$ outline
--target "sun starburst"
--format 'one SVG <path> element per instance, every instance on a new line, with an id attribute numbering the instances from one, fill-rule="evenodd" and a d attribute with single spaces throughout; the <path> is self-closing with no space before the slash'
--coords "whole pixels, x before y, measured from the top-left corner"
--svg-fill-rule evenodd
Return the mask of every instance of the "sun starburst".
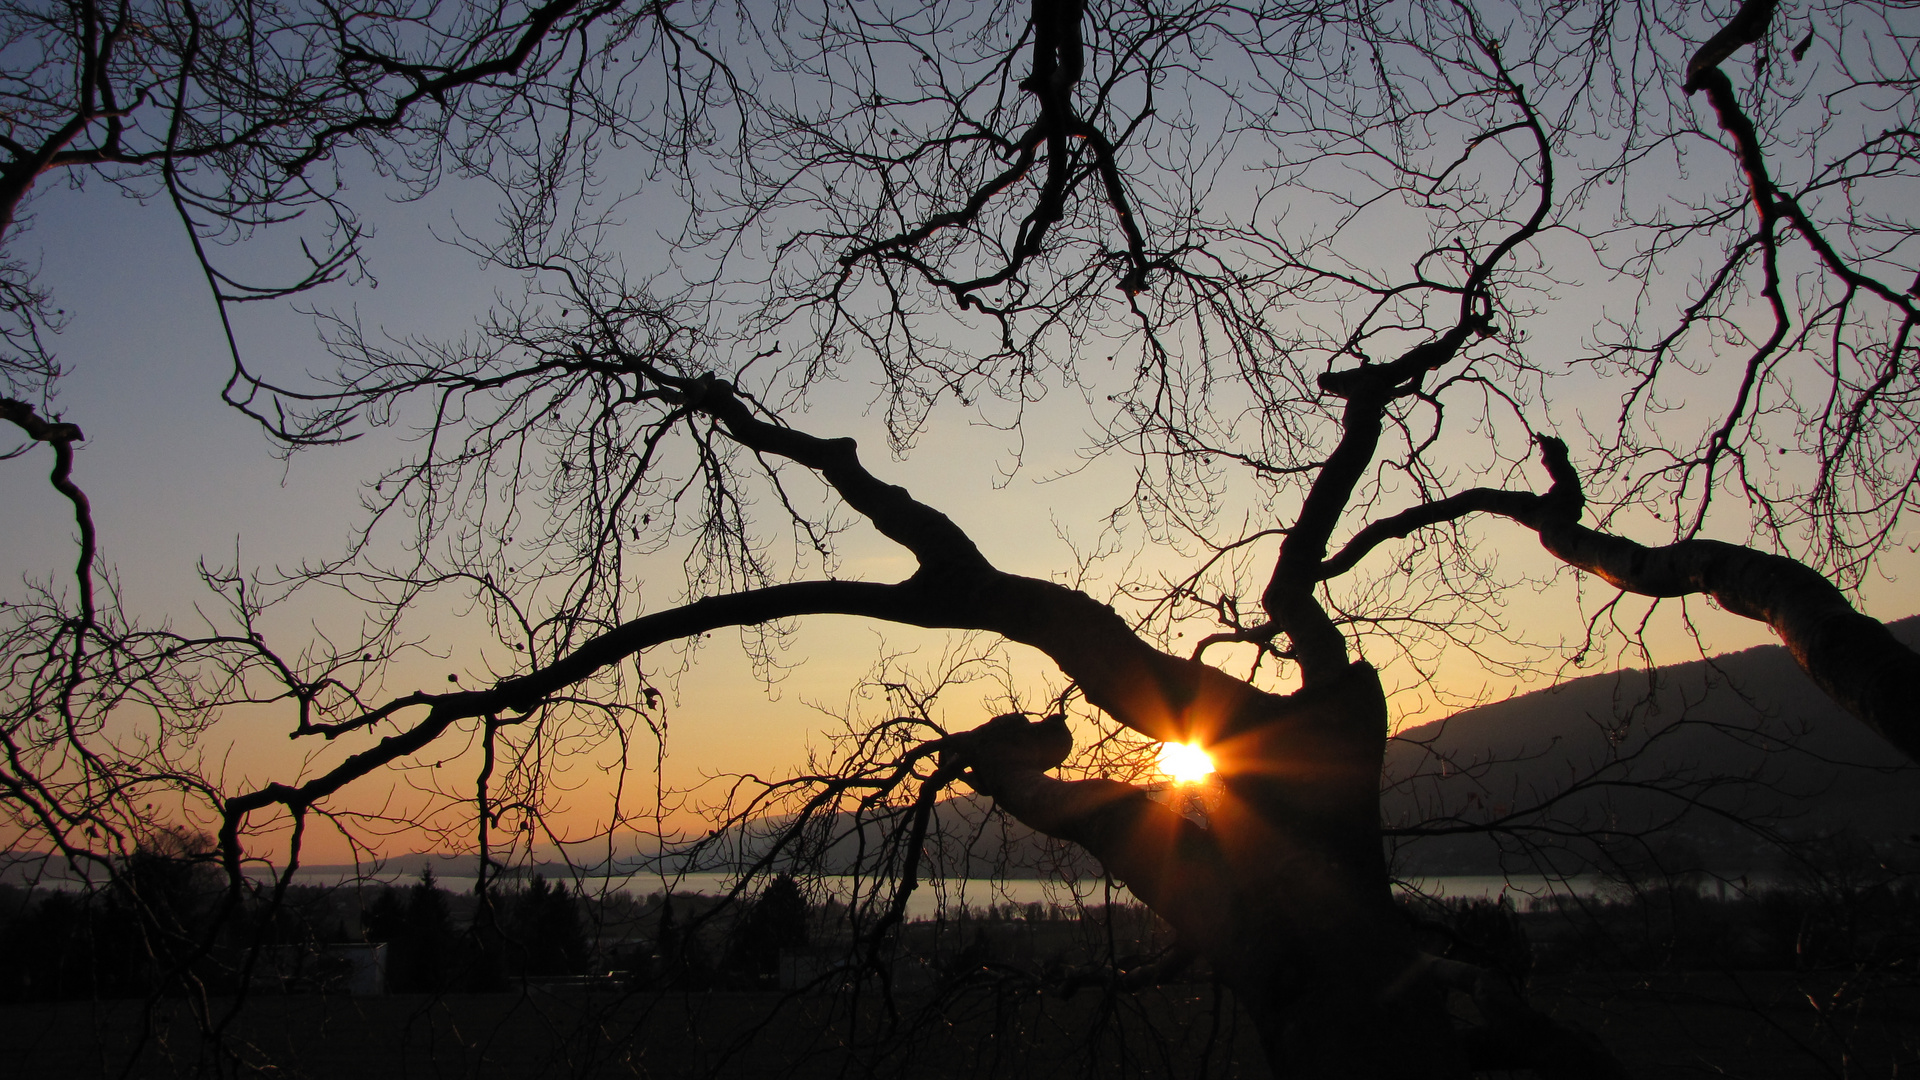
<path id="1" fill-rule="evenodd" d="M 1160 768 L 1179 784 L 1198 783 L 1214 772 L 1215 767 L 1211 756 L 1196 743 L 1169 743 L 1161 744 L 1158 761 Z"/>

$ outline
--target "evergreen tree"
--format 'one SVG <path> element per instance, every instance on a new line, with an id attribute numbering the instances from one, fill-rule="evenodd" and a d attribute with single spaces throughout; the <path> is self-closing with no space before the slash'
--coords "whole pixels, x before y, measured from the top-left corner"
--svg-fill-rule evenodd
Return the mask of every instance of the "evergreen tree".
<path id="1" fill-rule="evenodd" d="M 517 973 L 524 976 L 575 974 L 583 971 L 588 951 L 577 898 L 565 885 L 549 885 L 543 875 L 534 874 L 526 889 L 512 904 L 508 937 L 514 944 L 511 954 L 516 961 Z"/>
<path id="2" fill-rule="evenodd" d="M 130 923 L 138 938 L 137 950 L 144 956 L 146 988 L 153 989 L 181 974 L 178 966 L 196 952 L 225 888 L 214 862 L 212 837 L 178 827 L 154 829 L 119 866 L 109 896 L 107 920 L 114 923 Z"/>
<path id="3" fill-rule="evenodd" d="M 476 905 L 465 938 L 465 957 L 461 982 L 462 988 L 474 992 L 495 992 L 508 988 L 508 951 L 505 930 L 513 899 L 510 893 L 503 893 L 495 881 L 476 884 Z"/>
<path id="4" fill-rule="evenodd" d="M 421 992 L 438 992 L 447 988 L 450 974 L 454 935 L 451 908 L 446 893 L 438 887 L 430 866 L 423 869 L 420 880 L 408 890 L 405 918 L 406 956 L 396 959 L 404 964 L 398 971 L 406 989 Z"/>
<path id="5" fill-rule="evenodd" d="M 655 931 L 654 958 L 648 973 L 650 979 L 660 986 L 672 986 L 680 966 L 680 931 L 674 907 L 672 895 L 668 894 L 662 900 Z"/>
<path id="6" fill-rule="evenodd" d="M 739 924 L 727 957 L 727 968 L 764 975 L 778 973 L 780 950 L 806 945 L 808 938 L 808 906 L 799 885 L 790 875 L 783 873 L 776 876 L 761 893 Z"/>
<path id="7" fill-rule="evenodd" d="M 363 933 L 367 941 L 392 943 L 404 935 L 405 918 L 405 904 L 399 891 L 390 886 L 383 886 L 375 899 L 362 910 L 361 919 Z"/>

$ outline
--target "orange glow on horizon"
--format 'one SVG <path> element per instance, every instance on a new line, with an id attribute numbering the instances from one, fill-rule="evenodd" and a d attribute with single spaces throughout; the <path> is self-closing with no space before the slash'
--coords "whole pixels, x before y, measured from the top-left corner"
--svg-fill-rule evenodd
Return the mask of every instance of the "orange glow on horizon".
<path id="1" fill-rule="evenodd" d="M 1180 784 L 1198 783 L 1216 771 L 1211 755 L 1196 743 L 1169 743 L 1161 744 L 1158 761 L 1160 768 Z"/>

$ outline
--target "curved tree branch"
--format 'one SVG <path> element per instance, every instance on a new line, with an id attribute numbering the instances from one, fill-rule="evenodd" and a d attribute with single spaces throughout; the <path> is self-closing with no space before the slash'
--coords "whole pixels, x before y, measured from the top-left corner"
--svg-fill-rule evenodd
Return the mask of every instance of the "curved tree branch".
<path id="1" fill-rule="evenodd" d="M 1842 591 L 1818 571 L 1794 559 L 1714 540 L 1689 539 L 1656 548 L 1588 528 L 1558 508 L 1578 505 L 1577 499 L 1562 499 L 1532 521 L 1544 547 L 1567 564 L 1594 574 L 1626 591 L 1659 598 L 1704 594 L 1732 613 L 1769 624 L 1808 676 L 1832 699 L 1915 761 L 1920 761 L 1920 656 L 1897 640 L 1882 623 L 1857 611 Z M 1578 483 L 1559 440 L 1541 439 L 1556 489 Z"/>
<path id="2" fill-rule="evenodd" d="M 80 428 L 73 423 L 45 420 L 26 402 L 10 398 L 0 398 L 0 416 L 16 425 L 30 438 L 51 445 L 55 454 L 55 463 L 49 477 L 51 485 L 73 505 L 76 525 L 79 532 L 75 574 L 80 601 L 80 625 L 83 631 L 94 626 L 96 614 L 93 566 L 97 553 L 97 536 L 89 499 L 81 488 L 72 481 L 73 444 L 86 438 Z M 76 640 L 76 649 L 84 649 L 84 631 Z"/>
<path id="3" fill-rule="evenodd" d="M 1831 579 L 1796 559 L 1710 539 L 1689 539 L 1655 547 L 1586 527 L 1578 521 L 1585 502 L 1579 479 L 1562 440 L 1542 435 L 1538 444 L 1553 487 L 1545 494 L 1489 489 L 1474 489 L 1373 522 L 1326 563 L 1330 575 L 1347 572 L 1379 544 L 1425 527 L 1480 512 L 1501 515 L 1534 530 L 1547 550 L 1567 564 L 1594 575 L 1627 592 L 1653 597 L 1708 596 L 1727 611 L 1768 624 L 1807 674 L 1830 698 L 1912 759 L 1920 762 L 1920 656 L 1896 639 L 1883 623 L 1859 612 Z"/>

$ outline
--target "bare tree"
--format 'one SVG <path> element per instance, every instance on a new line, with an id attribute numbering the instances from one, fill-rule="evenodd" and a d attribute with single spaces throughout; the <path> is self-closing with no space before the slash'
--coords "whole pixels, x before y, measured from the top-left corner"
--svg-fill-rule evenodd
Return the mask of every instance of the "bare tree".
<path id="1" fill-rule="evenodd" d="M 547 142 L 500 239 L 467 241 L 531 287 L 466 343 L 382 339 L 343 316 L 325 324 L 338 367 L 308 383 L 240 380 L 241 399 L 287 445 L 331 443 L 382 421 L 418 425 L 425 450 L 376 480 L 364 540 L 342 561 L 285 580 L 215 574 L 233 625 L 202 637 L 147 633 L 48 595 L 21 607 L 9 648 L 7 806 L 16 819 L 83 861 L 94 829 L 157 786 L 178 790 L 216 821 L 234 903 L 257 835 L 350 811 L 356 782 L 471 738 L 480 750 L 466 820 L 487 871 L 507 809 L 537 823 L 561 744 L 634 739 L 659 716 L 647 651 L 735 626 L 770 664 L 786 621 L 823 613 L 988 634 L 1038 651 L 1070 685 L 1052 705 L 956 731 L 911 714 L 858 734 L 843 766 L 799 778 L 809 813 L 850 796 L 896 818 L 897 922 L 937 798 L 959 780 L 1035 830 L 1085 848 L 1209 962 L 1255 1024 L 1277 1070 L 1300 1076 L 1461 1076 L 1494 1064 L 1574 1077 L 1618 1071 L 1587 1037 L 1552 1024 L 1490 973 L 1424 955 L 1389 886 L 1378 808 L 1390 708 L 1378 666 L 1453 650 L 1550 666 L 1611 647 L 1625 596 L 1700 597 L 1772 627 L 1817 685 L 1910 758 L 1920 749 L 1919 661 L 1848 595 L 1901 543 L 1920 465 L 1912 422 L 1915 235 L 1904 201 L 1916 168 L 1912 12 L 1893 3 L 1672 10 L 1632 4 L 1116 4 L 1037 0 L 1029 6 L 872 4 L 647 10 L 662 46 L 701 58 L 700 99 L 669 124 L 691 210 L 673 245 L 693 271 L 631 283 L 589 198 L 599 175 Z M 1189 566 L 1106 593 L 1000 570 L 950 517 L 871 467 L 852 439 L 811 433 L 789 419 L 848 370 L 877 371 L 893 450 L 905 453 L 942 407 L 1018 431 L 1044 396 L 1081 396 L 1098 431 L 1087 452 L 1132 464 L 1116 513 Z M 304 779 L 231 792 L 165 755 L 104 742 L 105 717 L 142 707 L 178 738 L 233 702 L 287 702 L 294 736 L 355 747 Z M 388 696 L 376 672 L 407 644 L 402 620 L 436 588 L 467 589 L 512 660 L 488 685 Z M 1050 776 L 1075 753 L 1070 712 L 1157 741 L 1199 741 L 1215 754 L 1225 794 L 1201 823 L 1120 778 Z M 1526 530 L 1556 562 L 1618 591 L 1588 615 L 1584 644 L 1531 651 L 1500 603 L 1516 587 L 1486 556 L 1489 516 Z M 288 590 L 343 588 L 373 612 L 362 639 L 274 652 L 254 624 Z M 915 571 L 891 583 L 839 577 L 836 536 L 858 523 L 912 555 Z M 387 58 L 368 67 L 398 81 L 393 109 L 436 97 L 443 68 Z M 635 591 L 636 567 L 671 550 L 688 570 L 674 599 Z M 535 82 L 503 92 L 536 123 L 612 106 L 542 98 Z M 630 30 L 580 31 L 577 73 L 614 59 Z M 59 453 L 55 484 L 67 483 L 73 432 L 21 412 L 21 428 Z M 395 127 L 346 120 L 298 130 L 299 147 Z M 1463 1033 L 1444 1008 L 1449 987 L 1474 994 L 1486 1024 Z M 475 108 L 488 138 L 509 138 L 508 113 L 483 94 Z M 497 67 L 559 24 L 533 15 Z M 407 532 L 409 556 L 395 564 L 374 540 L 384 528 Z M 283 189 L 241 188 L 232 207 L 279 206 Z M 1576 300 L 1589 278 L 1614 291 L 1597 307 Z"/>

